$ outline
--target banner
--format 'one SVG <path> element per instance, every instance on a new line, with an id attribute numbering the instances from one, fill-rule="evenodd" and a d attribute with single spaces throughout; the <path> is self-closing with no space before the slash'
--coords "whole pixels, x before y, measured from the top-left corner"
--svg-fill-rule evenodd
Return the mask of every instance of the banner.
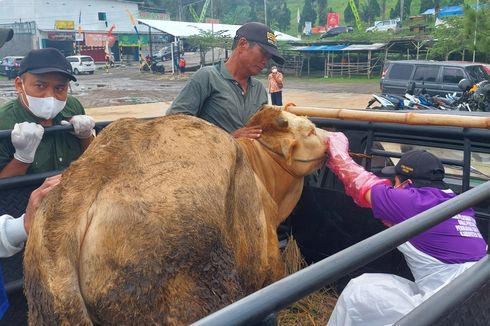
<path id="1" fill-rule="evenodd" d="M 60 30 L 74 30 L 75 28 L 75 24 L 73 20 L 55 20 L 55 29 Z"/>
<path id="2" fill-rule="evenodd" d="M 312 23 L 311 21 L 305 21 L 305 23 L 303 33 L 305 35 L 311 35 Z"/>
<path id="3" fill-rule="evenodd" d="M 112 35 L 113 36 L 109 36 L 105 33 L 89 33 L 85 32 L 85 45 L 92 46 L 105 46 L 107 41 L 109 42 L 109 46 L 112 47 L 116 40 L 116 37 Z"/>
<path id="4" fill-rule="evenodd" d="M 334 12 L 330 12 L 332 13 L 328 13 L 327 20 L 327 30 L 331 29 L 331 28 L 339 26 L 339 14 Z"/>

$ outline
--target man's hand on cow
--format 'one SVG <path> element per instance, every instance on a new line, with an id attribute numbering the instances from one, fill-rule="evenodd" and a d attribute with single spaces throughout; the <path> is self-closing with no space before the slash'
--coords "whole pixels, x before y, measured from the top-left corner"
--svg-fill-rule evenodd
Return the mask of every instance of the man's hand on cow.
<path id="1" fill-rule="evenodd" d="M 44 129 L 41 125 L 31 122 L 23 122 L 21 123 L 16 123 L 12 132 L 11 133 L 11 141 L 15 149 L 14 158 L 21 162 L 31 164 L 34 160 L 34 156 L 43 136 Z"/>
<path id="2" fill-rule="evenodd" d="M 75 115 L 68 121 L 61 121 L 61 125 L 67 125 L 71 124 L 74 128 L 73 134 L 80 139 L 86 139 L 92 137 L 93 133 L 93 130 L 95 126 L 95 121 L 90 116 L 86 115 Z"/>
<path id="3" fill-rule="evenodd" d="M 262 129 L 258 126 L 252 126 L 250 127 L 246 127 L 238 129 L 231 133 L 234 138 L 247 138 L 256 139 L 260 137 L 262 133 Z"/>
<path id="4" fill-rule="evenodd" d="M 35 214 L 40 204 L 46 195 L 57 185 L 58 185 L 61 180 L 62 175 L 60 174 L 54 176 L 46 178 L 42 185 L 31 193 L 26 210 L 24 217 L 24 227 L 27 234 L 28 234 L 31 226 L 34 219 Z"/>

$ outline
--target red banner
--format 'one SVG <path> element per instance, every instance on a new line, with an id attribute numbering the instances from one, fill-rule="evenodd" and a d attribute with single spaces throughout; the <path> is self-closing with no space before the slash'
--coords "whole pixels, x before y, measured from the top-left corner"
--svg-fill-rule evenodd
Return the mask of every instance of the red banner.
<path id="1" fill-rule="evenodd" d="M 327 20 L 327 29 L 331 29 L 331 28 L 339 26 L 339 14 L 334 12 L 330 12 L 332 13 L 328 13 Z"/>

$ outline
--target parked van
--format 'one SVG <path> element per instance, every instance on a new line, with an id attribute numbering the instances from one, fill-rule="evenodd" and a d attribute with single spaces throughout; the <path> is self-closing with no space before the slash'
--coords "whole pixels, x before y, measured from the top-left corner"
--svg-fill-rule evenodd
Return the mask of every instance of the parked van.
<path id="1" fill-rule="evenodd" d="M 76 55 L 74 56 L 68 56 L 67 59 L 70 63 L 72 66 L 73 71 L 75 75 L 77 75 L 81 73 L 87 73 L 92 74 L 95 72 L 96 68 L 95 63 L 92 57 L 91 56 L 83 55 Z"/>
<path id="2" fill-rule="evenodd" d="M 397 95 L 404 95 L 407 88 L 414 81 L 416 89 L 425 89 L 426 93 L 433 95 L 444 95 L 456 92 L 462 94 L 457 84 L 463 79 L 467 79 L 472 85 L 485 80 L 490 80 L 489 76 L 486 72 L 482 64 L 463 62 L 439 61 L 426 61 L 409 60 L 405 61 L 387 61 L 384 66 L 381 79 L 380 85 L 382 93 Z"/>
<path id="3" fill-rule="evenodd" d="M 395 19 L 380 21 L 375 21 L 374 25 L 366 29 L 366 32 L 383 31 L 392 32 L 399 31 L 401 28 L 400 18 L 396 19 Z"/>

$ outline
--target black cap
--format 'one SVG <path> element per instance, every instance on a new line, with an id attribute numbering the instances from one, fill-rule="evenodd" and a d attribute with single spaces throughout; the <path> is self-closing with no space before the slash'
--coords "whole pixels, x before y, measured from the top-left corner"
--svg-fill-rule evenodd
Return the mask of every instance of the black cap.
<path id="1" fill-rule="evenodd" d="M 261 46 L 265 51 L 271 55 L 273 60 L 280 65 L 284 65 L 285 59 L 279 54 L 276 43 L 276 37 L 273 31 L 269 27 L 264 24 L 256 22 L 251 22 L 243 25 L 237 30 L 235 38 L 243 37 L 249 41 L 255 42 Z"/>
<path id="2" fill-rule="evenodd" d="M 440 159 L 431 153 L 424 150 L 413 150 L 402 155 L 396 166 L 389 166 L 382 169 L 382 173 L 386 175 L 400 175 L 412 180 L 416 186 L 434 186 L 441 185 L 445 187 L 443 181 L 445 173 L 444 167 Z"/>
<path id="3" fill-rule="evenodd" d="M 10 41 L 13 37 L 14 33 L 13 29 L 10 29 L 0 28 L 0 47 L 2 47 L 6 42 Z"/>
<path id="4" fill-rule="evenodd" d="M 59 50 L 52 48 L 43 48 L 45 49 L 32 50 L 24 57 L 20 64 L 19 75 L 21 75 L 27 72 L 34 74 L 40 74 L 54 72 L 61 73 L 73 81 L 77 81 L 73 74 L 71 65 Z"/>

